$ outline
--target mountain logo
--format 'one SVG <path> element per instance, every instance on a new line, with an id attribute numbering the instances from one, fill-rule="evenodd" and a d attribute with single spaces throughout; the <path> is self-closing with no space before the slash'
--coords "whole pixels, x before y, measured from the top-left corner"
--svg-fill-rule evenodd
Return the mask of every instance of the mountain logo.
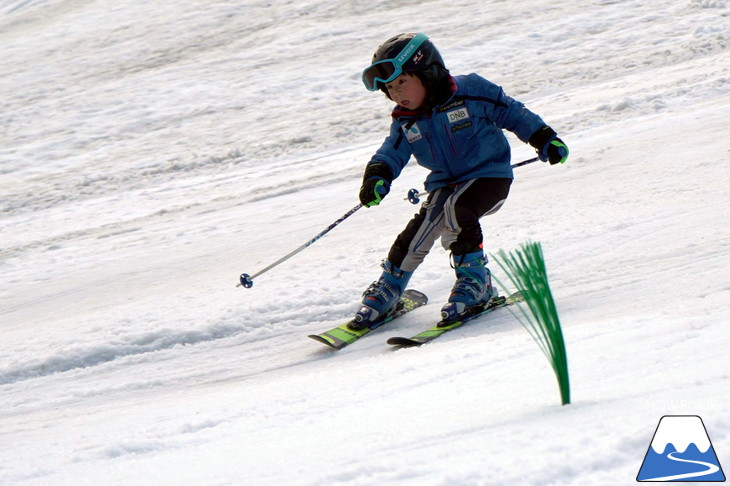
<path id="1" fill-rule="evenodd" d="M 698 482 L 724 482 L 726 479 L 703 422 L 699 416 L 678 416 L 668 415 L 661 418 L 636 479 L 640 482 L 668 482 L 675 481 Z"/>

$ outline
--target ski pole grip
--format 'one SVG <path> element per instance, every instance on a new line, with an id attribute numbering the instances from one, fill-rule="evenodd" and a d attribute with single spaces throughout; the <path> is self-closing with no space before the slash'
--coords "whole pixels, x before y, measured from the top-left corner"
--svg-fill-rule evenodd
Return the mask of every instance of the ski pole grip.
<path id="1" fill-rule="evenodd" d="M 240 281 L 241 285 L 245 288 L 251 288 L 253 285 L 253 281 L 250 276 L 249 274 L 243 273 L 240 277 Z"/>

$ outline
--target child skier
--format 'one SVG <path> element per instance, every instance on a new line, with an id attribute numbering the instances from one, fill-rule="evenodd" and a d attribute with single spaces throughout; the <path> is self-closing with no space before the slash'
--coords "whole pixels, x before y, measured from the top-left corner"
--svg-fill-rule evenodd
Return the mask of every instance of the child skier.
<path id="1" fill-rule="evenodd" d="M 499 210 L 507 198 L 513 177 L 510 161 L 510 147 L 502 130 L 507 129 L 537 150 L 539 158 L 552 164 L 566 162 L 569 149 L 550 127 L 521 103 L 505 95 L 502 88 L 475 74 L 451 76 L 434 44 L 423 34 L 404 33 L 394 36 L 378 47 L 373 57 L 371 66 L 364 70 L 362 80 L 369 91 L 382 90 L 387 97 L 396 103 L 389 135 L 366 166 L 358 198 L 365 207 L 377 206 L 389 191 L 390 185 L 413 155 L 418 163 L 431 171 L 424 184 L 429 196 L 420 210 L 397 237 L 382 265 L 382 276 L 363 293 L 362 306 L 350 324 L 353 329 L 363 329 L 383 318 L 397 303 L 413 273 L 439 237 L 444 248 L 451 253 L 457 280 L 441 313 L 444 321 L 452 321 L 476 304 L 487 302 L 496 295 L 482 244 L 483 237 L 479 219 Z"/>

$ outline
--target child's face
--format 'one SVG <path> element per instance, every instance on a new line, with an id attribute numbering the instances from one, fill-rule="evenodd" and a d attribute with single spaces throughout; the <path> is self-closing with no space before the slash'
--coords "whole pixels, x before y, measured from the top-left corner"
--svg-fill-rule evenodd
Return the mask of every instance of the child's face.
<path id="1" fill-rule="evenodd" d="M 421 107 L 426 97 L 426 89 L 419 78 L 415 75 L 408 73 L 403 73 L 393 81 L 386 84 L 386 88 L 391 99 L 401 106 L 411 110 L 416 110 Z"/>

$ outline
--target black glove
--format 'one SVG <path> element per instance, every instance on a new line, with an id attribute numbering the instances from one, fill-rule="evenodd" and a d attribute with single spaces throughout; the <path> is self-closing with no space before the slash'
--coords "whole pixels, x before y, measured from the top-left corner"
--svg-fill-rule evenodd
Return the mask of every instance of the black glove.
<path id="1" fill-rule="evenodd" d="M 567 146 L 557 135 L 555 131 L 548 126 L 544 126 L 536 131 L 529 139 L 529 144 L 535 148 L 540 159 L 544 162 L 549 161 L 551 165 L 559 163 L 565 163 L 569 154 L 569 150 Z"/>
<path id="2" fill-rule="evenodd" d="M 393 178 L 390 169 L 384 163 L 376 162 L 368 165 L 365 171 L 361 188 L 360 187 L 359 198 L 362 204 L 367 207 L 376 206 L 380 203 L 382 199 L 390 190 L 390 184 Z"/>

